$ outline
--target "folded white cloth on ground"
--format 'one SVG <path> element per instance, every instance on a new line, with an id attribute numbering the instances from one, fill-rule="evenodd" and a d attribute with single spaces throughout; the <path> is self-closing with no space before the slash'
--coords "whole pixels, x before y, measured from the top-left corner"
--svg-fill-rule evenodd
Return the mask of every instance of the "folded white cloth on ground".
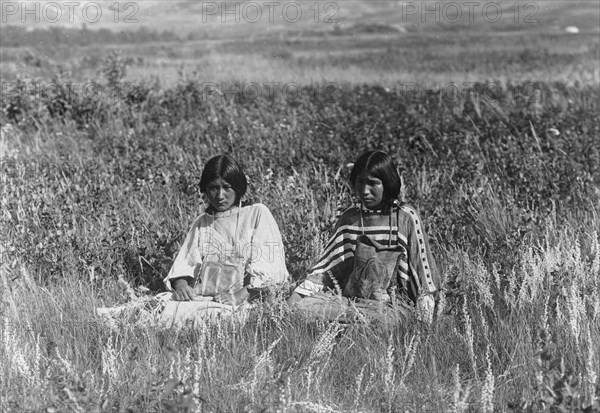
<path id="1" fill-rule="evenodd" d="M 98 308 L 96 313 L 111 327 L 117 327 L 120 321 L 147 327 L 162 327 L 167 328 L 174 327 L 179 328 L 184 326 L 207 322 L 217 322 L 226 320 L 245 323 L 251 304 L 245 303 L 236 307 L 212 301 L 212 297 L 205 297 L 199 296 L 193 301 L 173 301 L 171 292 L 166 292 L 149 298 L 132 301 L 121 306 Z"/>

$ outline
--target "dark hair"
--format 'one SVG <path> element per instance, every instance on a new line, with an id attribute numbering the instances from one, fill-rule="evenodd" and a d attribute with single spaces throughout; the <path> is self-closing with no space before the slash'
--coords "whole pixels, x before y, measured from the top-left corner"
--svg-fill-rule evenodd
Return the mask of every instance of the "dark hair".
<path id="1" fill-rule="evenodd" d="M 360 156 L 356 161 L 350 175 L 350 182 L 352 187 L 355 188 L 357 178 L 365 173 L 381 180 L 384 188 L 384 201 L 387 207 L 391 206 L 392 202 L 399 197 L 401 188 L 401 180 L 394 162 L 392 158 L 387 153 L 380 151 L 369 151 Z"/>
<path id="2" fill-rule="evenodd" d="M 240 199 L 245 195 L 247 188 L 247 179 L 241 167 L 235 159 L 228 155 L 220 155 L 212 158 L 207 162 L 203 170 L 200 181 L 200 191 L 204 194 L 209 183 L 220 178 L 222 179 L 231 185 L 236 194 L 236 203 L 239 203 Z"/>

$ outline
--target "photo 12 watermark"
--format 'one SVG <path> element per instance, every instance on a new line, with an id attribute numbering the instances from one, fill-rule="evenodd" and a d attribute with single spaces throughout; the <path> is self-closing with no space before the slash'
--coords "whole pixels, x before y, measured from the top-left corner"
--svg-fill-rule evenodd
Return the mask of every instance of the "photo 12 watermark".
<path id="1" fill-rule="evenodd" d="M 246 0 L 242 1 L 200 1 L 190 13 L 197 13 L 197 18 L 200 23 L 281 23 L 292 24 L 302 22 L 333 24 L 339 23 L 343 9 L 349 13 L 350 9 L 341 1 L 261 1 Z M 83 22 L 93 24 L 102 21 L 106 22 L 135 24 L 140 22 L 140 7 L 144 7 L 144 2 L 132 1 L 0 1 L 0 10 L 1 22 L 5 24 L 10 22 L 35 23 Z M 496 23 L 501 21 L 526 24 L 538 23 L 536 17 L 540 10 L 540 4 L 535 1 L 496 2 L 492 1 L 398 1 L 397 5 L 400 15 L 398 23 L 418 22 L 423 23 L 473 23 L 479 21 L 490 23 Z"/>
<path id="2" fill-rule="evenodd" d="M 305 99 L 324 102 L 333 102 L 339 90 L 340 84 L 333 82 L 316 82 L 308 84 L 293 82 L 199 82 L 195 85 L 202 103 L 212 98 L 222 99 L 239 103 L 261 100 L 274 101 L 298 102 Z M 50 103 L 58 99 L 66 101 L 105 101 L 114 103 L 118 101 L 129 100 L 128 97 L 144 87 L 142 82 L 130 81 L 122 81 L 110 87 L 95 81 L 66 81 L 62 82 L 50 80 L 37 82 L 5 81 L 1 84 L 0 95 L 0 100 L 17 99 L 33 100 L 43 103 Z"/>
<path id="3" fill-rule="evenodd" d="M 277 242 L 270 242 L 258 243 L 254 242 L 238 243 L 235 246 L 225 242 L 220 242 L 214 240 L 200 243 L 198 244 L 202 257 L 220 257 L 225 256 L 232 257 L 236 255 L 247 258 L 256 263 L 260 261 L 271 263 L 275 263 L 277 259 L 283 252 L 283 246 Z"/>
<path id="4" fill-rule="evenodd" d="M 3 102 L 9 99 L 32 99 L 42 103 L 50 103 L 58 99 L 69 101 L 100 101 L 104 99 L 108 99 L 112 100 L 119 99 L 129 90 L 133 90 L 137 84 L 136 82 L 124 82 L 120 85 L 119 90 L 109 89 L 97 82 L 93 81 L 80 82 L 74 81 L 67 81 L 63 82 L 53 81 L 27 82 L 15 81 L 3 81 L 0 91 L 0 98 Z"/>
<path id="5" fill-rule="evenodd" d="M 216 96 L 227 100 L 242 101 L 251 101 L 262 100 L 273 101 L 282 99 L 289 103 L 294 102 L 298 102 L 304 99 L 310 99 L 322 102 L 333 102 L 340 90 L 340 85 L 335 82 L 325 82 L 321 83 L 317 82 L 305 84 L 293 82 L 203 82 L 199 84 L 203 101 L 205 101 L 211 96 Z"/>
<path id="6" fill-rule="evenodd" d="M 338 16 L 340 9 L 339 3 L 331 1 L 318 2 L 272 1 L 246 1 L 228 2 L 202 1 L 201 6 L 201 22 L 240 23 L 296 23 L 303 21 L 331 24 L 338 23 Z"/>
<path id="7" fill-rule="evenodd" d="M 67 23 L 83 22 L 93 24 L 102 21 L 117 23 L 136 24 L 140 22 L 139 17 L 140 6 L 139 2 L 131 1 L 125 2 L 103 1 L 19 1 L 0 1 L 0 19 L 3 24 L 16 22 L 25 23 Z"/>
<path id="8" fill-rule="evenodd" d="M 354 87 L 350 84 L 335 82 L 315 82 L 309 83 L 293 82 L 260 82 L 196 82 L 195 87 L 195 95 L 200 102 L 205 103 L 211 100 L 220 99 L 240 104 L 258 101 L 296 103 L 307 101 L 326 103 L 336 102 L 343 93 L 351 92 Z M 145 90 L 144 82 L 134 81 L 123 81 L 111 86 L 94 81 L 68 81 L 60 82 L 52 80 L 35 82 L 7 81 L 2 82 L 0 90 L 0 102 L 33 101 L 45 104 L 51 104 L 57 101 L 68 102 L 104 102 L 110 104 L 121 102 L 130 103 L 138 100 L 131 97 L 138 96 L 140 90 Z M 462 102 L 470 96 L 479 96 L 492 100 L 505 95 L 508 89 L 514 103 L 536 102 L 542 104 L 546 98 L 551 98 L 551 92 L 534 81 L 512 82 L 508 84 L 448 81 L 450 82 L 400 82 L 388 87 L 380 87 L 382 93 L 394 95 L 400 100 L 413 101 L 426 99 L 428 95 L 436 94 L 441 102 L 452 104 Z"/>
<path id="9" fill-rule="evenodd" d="M 413 22 L 428 23 L 473 23 L 477 21 L 482 21 L 488 23 L 496 23 L 502 20 L 507 22 L 531 24 L 539 23 L 535 17 L 539 11 L 539 4 L 533 1 L 517 2 L 461 1 L 423 1 L 417 2 L 416 1 L 400 2 L 401 23 Z"/>
<path id="10" fill-rule="evenodd" d="M 447 82 L 403 82 L 399 83 L 392 89 L 386 87 L 386 90 L 404 98 L 408 100 L 426 100 L 427 94 L 437 94 L 440 101 L 451 104 L 463 102 L 471 94 L 486 97 L 492 99 L 505 95 L 506 90 L 510 89 L 513 100 L 517 103 L 531 102 L 535 99 L 541 103 L 543 90 L 534 82 L 514 82 L 504 85 L 492 82 L 485 83 L 464 81 L 451 81 Z"/>
<path id="11" fill-rule="evenodd" d="M 259 100 L 276 101 L 282 99 L 288 103 L 297 103 L 307 99 L 324 103 L 331 103 L 337 101 L 343 93 L 352 93 L 353 85 L 344 83 L 330 82 L 304 84 L 296 82 L 221 82 L 203 82 L 199 84 L 202 98 L 204 102 L 211 98 L 219 98 L 240 103 Z M 503 85 L 492 82 L 484 83 L 463 81 L 459 82 L 451 81 L 448 82 L 399 82 L 390 87 L 382 87 L 381 91 L 403 101 L 410 101 L 425 100 L 427 96 L 433 94 L 437 95 L 440 101 L 449 104 L 461 103 L 471 96 L 481 96 L 492 100 L 505 95 L 508 88 L 515 103 L 530 103 L 534 101 L 541 103 L 549 92 L 534 82 L 513 82 Z"/>

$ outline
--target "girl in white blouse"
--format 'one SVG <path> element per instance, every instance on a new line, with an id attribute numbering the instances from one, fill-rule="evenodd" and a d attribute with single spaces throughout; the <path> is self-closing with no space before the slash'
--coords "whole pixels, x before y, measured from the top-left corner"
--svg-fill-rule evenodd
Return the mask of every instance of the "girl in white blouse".
<path id="1" fill-rule="evenodd" d="M 283 284 L 289 280 L 289 274 L 286 268 L 282 239 L 278 226 L 268 208 L 264 204 L 243 205 L 242 200 L 247 188 L 247 180 L 239 164 L 229 155 L 220 155 L 209 160 L 203 170 L 200 182 L 200 189 L 207 199 L 209 206 L 194 222 L 164 282 L 167 290 L 172 291 L 172 300 L 168 301 L 160 317 L 164 322 L 175 316 L 177 324 L 184 319 L 195 317 L 202 312 L 211 314 L 228 312 L 245 303 L 266 288 Z M 215 289 L 208 279 L 210 271 L 214 274 L 223 272 L 220 262 L 229 268 L 237 268 L 240 274 L 239 282 L 230 286 L 226 291 Z"/>

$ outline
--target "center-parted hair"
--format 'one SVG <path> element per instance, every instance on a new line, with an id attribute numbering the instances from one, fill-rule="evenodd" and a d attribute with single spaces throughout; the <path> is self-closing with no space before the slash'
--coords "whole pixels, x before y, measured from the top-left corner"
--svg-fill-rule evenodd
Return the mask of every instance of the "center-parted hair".
<path id="1" fill-rule="evenodd" d="M 401 180 L 394 162 L 392 158 L 387 153 L 380 151 L 369 151 L 360 156 L 356 161 L 350 175 L 350 185 L 355 188 L 357 178 L 365 173 L 381 180 L 383 185 L 384 191 L 383 197 L 386 204 L 390 204 L 399 197 L 401 188 Z"/>
<path id="2" fill-rule="evenodd" d="M 245 194 L 247 189 L 247 179 L 241 167 L 235 159 L 228 155 L 220 155 L 212 158 L 207 162 L 203 170 L 200 181 L 200 190 L 204 194 L 209 183 L 219 178 L 230 184 L 236 194 L 236 203 L 238 203 Z"/>

